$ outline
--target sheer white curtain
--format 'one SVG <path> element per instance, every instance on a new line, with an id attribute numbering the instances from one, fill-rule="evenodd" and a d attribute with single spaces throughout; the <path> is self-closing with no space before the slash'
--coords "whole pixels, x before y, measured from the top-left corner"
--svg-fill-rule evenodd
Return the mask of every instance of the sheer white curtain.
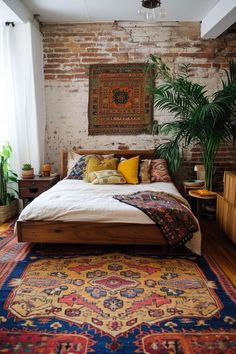
<path id="1" fill-rule="evenodd" d="M 12 168 L 19 174 L 23 163 L 31 163 L 37 173 L 44 158 L 45 106 L 44 94 L 42 38 L 40 32 L 31 23 L 25 24 L 18 24 L 14 27 L 1 25 L 0 30 L 0 135 L 0 148 L 8 140 L 13 150 L 11 162 Z"/>

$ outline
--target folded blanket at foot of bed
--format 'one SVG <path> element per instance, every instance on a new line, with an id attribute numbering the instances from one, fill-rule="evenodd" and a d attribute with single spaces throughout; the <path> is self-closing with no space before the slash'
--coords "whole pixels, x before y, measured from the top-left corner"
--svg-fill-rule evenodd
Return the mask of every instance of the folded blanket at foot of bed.
<path id="1" fill-rule="evenodd" d="M 198 225 L 186 201 L 182 198 L 163 192 L 143 191 L 131 194 L 123 195 L 116 195 L 112 197 L 122 202 L 128 204 L 137 208 L 144 212 L 147 215 L 160 227 L 168 243 L 172 247 L 179 247 L 192 238 L 194 232 L 198 231 Z"/>

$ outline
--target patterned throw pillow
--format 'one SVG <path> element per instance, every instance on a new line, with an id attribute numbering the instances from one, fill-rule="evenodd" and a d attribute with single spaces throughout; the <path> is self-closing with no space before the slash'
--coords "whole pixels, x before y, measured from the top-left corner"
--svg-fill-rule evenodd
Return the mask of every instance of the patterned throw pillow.
<path id="1" fill-rule="evenodd" d="M 70 150 L 69 152 L 68 150 L 67 166 L 67 176 L 69 176 L 72 170 L 75 165 L 79 160 L 82 155 L 78 154 L 73 150 Z"/>
<path id="2" fill-rule="evenodd" d="M 80 155 L 73 151 L 68 152 L 68 173 L 67 178 L 70 179 L 74 179 L 83 180 L 85 168 L 90 157 L 95 157 L 100 160 L 112 158 L 114 156 L 113 154 L 107 155 L 97 155 L 93 154 L 87 155 Z"/>
<path id="3" fill-rule="evenodd" d="M 139 174 L 141 184 L 142 183 L 151 183 L 151 160 L 149 159 L 145 159 L 140 162 L 140 169 Z"/>
<path id="4" fill-rule="evenodd" d="M 93 184 L 125 184 L 126 182 L 126 181 L 123 175 L 117 170 L 102 170 L 100 171 L 91 172 L 89 175 L 89 176 L 90 179 Z"/>
<path id="5" fill-rule="evenodd" d="M 89 174 L 92 172 L 104 170 L 117 170 L 118 162 L 119 160 L 116 158 L 110 158 L 102 159 L 95 156 L 89 158 L 85 169 L 84 176 L 84 181 L 86 182 L 90 182 L 90 179 Z"/>
<path id="6" fill-rule="evenodd" d="M 122 174 L 125 178 L 127 183 L 132 184 L 138 184 L 138 174 L 139 160 L 139 156 L 138 156 L 125 160 L 121 161 L 118 166 L 118 169 Z"/>
<path id="7" fill-rule="evenodd" d="M 68 176 L 66 177 L 69 179 L 74 179 L 83 180 L 84 169 L 85 169 L 87 161 L 86 156 L 87 155 L 82 155 L 75 164 L 71 170 Z"/>
<path id="8" fill-rule="evenodd" d="M 166 160 L 162 159 L 155 159 L 151 161 L 151 182 L 171 182 L 171 178 L 168 171 Z"/>

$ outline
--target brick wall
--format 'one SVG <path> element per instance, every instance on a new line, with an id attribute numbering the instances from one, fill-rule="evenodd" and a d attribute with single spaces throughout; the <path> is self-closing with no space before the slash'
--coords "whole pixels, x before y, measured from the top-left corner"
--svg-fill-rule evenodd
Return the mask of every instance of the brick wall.
<path id="1" fill-rule="evenodd" d="M 223 191 L 223 181 L 224 171 L 229 170 L 236 170 L 236 147 L 232 144 L 227 145 L 223 144 L 218 151 L 216 155 L 215 162 L 214 189 L 219 191 Z M 195 165 L 203 164 L 203 161 L 200 149 L 198 147 L 194 147 L 188 150 L 184 149 L 183 154 L 183 158 L 181 166 L 175 177 L 175 181 L 176 185 L 180 188 L 182 187 L 182 181 L 188 179 L 196 179 L 197 175 L 194 169 Z"/>
<path id="2" fill-rule="evenodd" d="M 222 74 L 222 69 L 226 67 L 228 58 L 236 57 L 236 30 L 232 28 L 215 40 L 204 40 L 200 38 L 200 25 L 196 23 L 165 23 L 148 26 L 141 24 L 123 23 L 83 24 L 42 24 L 42 30 L 44 41 L 44 61 L 47 123 L 46 132 L 46 160 L 59 168 L 59 153 L 62 148 L 71 148 L 75 146 L 85 148 L 116 148 L 128 145 L 131 149 L 146 148 L 151 148 L 164 141 L 164 137 L 148 135 L 130 136 L 88 136 L 88 121 L 87 117 L 88 97 L 88 70 L 90 64 L 105 63 L 145 62 L 151 53 L 159 54 L 171 65 L 176 65 L 183 62 L 192 63 L 194 80 L 207 85 L 210 93 L 219 87 Z M 219 153 L 217 160 L 217 166 L 221 173 L 219 178 L 222 179 L 222 172 L 226 167 L 233 168 L 236 162 L 235 148 L 229 147 L 223 147 Z M 189 174 L 194 164 L 201 161 L 199 151 L 195 148 L 187 154 L 182 172 Z M 171 118 L 167 113 L 155 111 L 155 117 L 160 123 Z"/>

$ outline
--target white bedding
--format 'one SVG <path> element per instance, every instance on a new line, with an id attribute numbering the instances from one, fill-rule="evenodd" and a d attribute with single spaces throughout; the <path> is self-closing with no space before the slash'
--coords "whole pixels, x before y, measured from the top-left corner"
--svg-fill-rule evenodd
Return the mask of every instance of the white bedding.
<path id="1" fill-rule="evenodd" d="M 114 199 L 112 195 L 119 194 L 128 194 L 140 191 L 150 190 L 151 191 L 163 191 L 181 196 L 172 183 L 158 183 L 131 185 L 130 184 L 120 185 L 95 185 L 77 180 L 64 179 L 48 190 L 33 200 L 30 204 L 25 207 L 19 217 L 19 221 L 35 220 L 54 221 L 62 221 L 66 222 L 73 221 L 116 223 L 155 224 L 148 216 L 138 209 L 129 205 L 120 202 Z M 195 253 L 200 254 L 201 240 L 201 235 L 199 230 L 190 241 L 185 245 Z"/>

